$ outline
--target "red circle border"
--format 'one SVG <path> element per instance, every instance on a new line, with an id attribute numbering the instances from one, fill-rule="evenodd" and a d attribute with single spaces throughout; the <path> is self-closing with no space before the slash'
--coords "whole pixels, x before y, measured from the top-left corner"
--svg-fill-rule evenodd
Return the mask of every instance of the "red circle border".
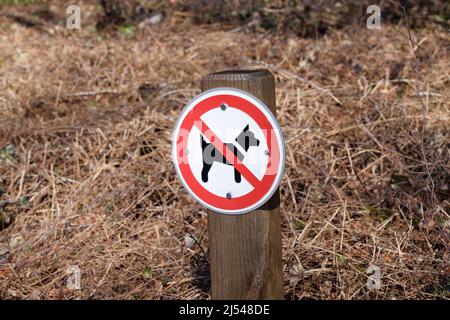
<path id="1" fill-rule="evenodd" d="M 228 94 L 219 94 L 207 98 L 197 103 L 188 113 L 181 123 L 176 141 L 176 155 L 180 173 L 191 191 L 200 199 L 211 206 L 221 210 L 233 211 L 242 210 L 253 205 L 262 199 L 270 190 L 277 176 L 278 170 L 273 174 L 273 169 L 268 175 L 269 167 L 274 166 L 278 168 L 281 159 L 280 152 L 280 147 L 276 138 L 274 140 L 272 135 L 267 133 L 272 133 L 277 129 L 273 127 L 265 114 L 255 105 L 249 101 L 239 96 Z M 222 102 L 245 113 L 252 117 L 262 130 L 266 139 L 269 152 L 269 158 L 265 174 L 257 187 L 245 195 L 229 199 L 215 195 L 202 186 L 195 177 L 187 160 L 186 151 L 188 138 L 183 139 L 180 135 L 180 132 L 191 132 L 194 122 L 207 112 L 215 108 L 219 108 Z"/>

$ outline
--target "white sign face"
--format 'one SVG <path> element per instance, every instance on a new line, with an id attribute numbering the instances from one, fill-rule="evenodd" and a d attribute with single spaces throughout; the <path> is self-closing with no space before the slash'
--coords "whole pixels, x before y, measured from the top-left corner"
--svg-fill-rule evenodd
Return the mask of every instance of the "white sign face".
<path id="1" fill-rule="evenodd" d="M 285 160 L 284 141 L 277 121 L 267 106 L 250 94 L 240 90 L 229 88 L 218 88 L 204 92 L 189 102 L 180 115 L 174 133 L 172 149 L 172 156 L 177 173 L 186 189 L 196 200 L 213 211 L 225 214 L 241 214 L 257 209 L 269 199 L 278 187 L 282 176 Z"/>

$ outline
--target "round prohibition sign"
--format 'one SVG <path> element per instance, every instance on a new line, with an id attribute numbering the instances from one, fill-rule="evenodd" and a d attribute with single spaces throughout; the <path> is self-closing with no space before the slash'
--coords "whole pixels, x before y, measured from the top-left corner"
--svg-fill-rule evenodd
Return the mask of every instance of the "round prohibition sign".
<path id="1" fill-rule="evenodd" d="M 176 171 L 186 190 L 200 203 L 213 211 L 224 214 L 242 214 L 256 209 L 265 203 L 275 192 L 281 180 L 284 168 L 285 158 L 285 147 L 281 130 L 274 116 L 265 104 L 249 93 L 233 88 L 219 88 L 206 91 L 196 97 L 188 103 L 179 116 L 173 136 L 172 157 Z M 249 123 L 235 139 L 224 141 L 223 131 L 238 129 L 239 123 Z M 235 182 L 223 178 L 225 169 L 223 165 L 233 166 Z M 264 152 L 264 160 L 257 163 L 251 163 L 250 152 Z M 212 163 L 205 161 L 205 154 L 212 157 Z M 224 111 L 228 113 L 228 117 L 222 117 Z M 203 167 L 197 163 L 203 160 Z M 218 190 L 229 190 L 229 192 L 216 191 Z M 211 171 L 211 166 L 217 167 Z M 234 190 L 241 190 L 235 194 Z"/>

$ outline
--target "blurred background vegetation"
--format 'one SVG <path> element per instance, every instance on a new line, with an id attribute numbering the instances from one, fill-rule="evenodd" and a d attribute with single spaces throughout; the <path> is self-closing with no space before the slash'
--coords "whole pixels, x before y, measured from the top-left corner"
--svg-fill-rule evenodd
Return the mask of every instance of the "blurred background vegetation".
<path id="1" fill-rule="evenodd" d="M 413 28 L 423 27 L 433 25 L 448 28 L 450 17 L 448 9 L 450 1 L 430 0 L 413 0 L 399 1 L 387 0 L 375 1 L 371 0 L 347 1 L 283 0 L 270 1 L 266 0 L 169 0 L 165 1 L 157 0 L 86 0 L 78 3 L 82 5 L 92 5 L 96 7 L 96 26 L 98 30 L 113 28 L 122 28 L 144 22 L 157 23 L 162 20 L 168 15 L 176 14 L 187 18 L 198 24 L 215 24 L 219 23 L 227 25 L 231 28 L 243 28 L 249 31 L 268 31 L 278 33 L 290 33 L 303 37 L 317 37 L 325 34 L 331 29 L 341 29 L 350 25 L 359 25 L 364 28 L 368 15 L 365 11 L 369 5 L 376 4 L 380 6 L 382 15 L 382 23 L 399 24 L 404 16 L 402 6 L 407 10 L 409 25 Z M 60 17 L 51 7 L 61 8 L 61 1 L 17 0 L 0 0 L 0 7 L 14 6 L 18 7 L 37 5 L 36 16 L 28 19 L 59 20 L 60 24 L 64 23 L 64 11 Z M 21 21 L 26 23 L 26 17 Z M 73 4 L 67 1 L 67 5 Z"/>

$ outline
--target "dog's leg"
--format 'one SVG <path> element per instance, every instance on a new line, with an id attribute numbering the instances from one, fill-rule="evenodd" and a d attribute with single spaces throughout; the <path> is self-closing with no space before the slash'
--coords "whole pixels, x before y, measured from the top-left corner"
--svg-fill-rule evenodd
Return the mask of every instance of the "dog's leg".
<path id="1" fill-rule="evenodd" d="M 241 175 L 237 169 L 234 169 L 234 175 L 235 181 L 236 183 L 240 183 L 241 181 Z"/>
<path id="2" fill-rule="evenodd" d="M 206 183 L 207 181 L 208 183 L 208 174 L 212 165 L 213 164 L 208 164 L 204 162 L 203 161 L 203 166 L 201 174 L 202 178 L 202 181 Z"/>
<path id="3" fill-rule="evenodd" d="M 201 136 L 202 155 L 203 161 L 203 165 L 201 174 L 203 183 L 204 182 L 208 182 L 208 175 L 212 165 L 215 160 L 216 156 L 215 148 L 214 148 L 212 144 L 206 142 L 202 135 Z"/>

